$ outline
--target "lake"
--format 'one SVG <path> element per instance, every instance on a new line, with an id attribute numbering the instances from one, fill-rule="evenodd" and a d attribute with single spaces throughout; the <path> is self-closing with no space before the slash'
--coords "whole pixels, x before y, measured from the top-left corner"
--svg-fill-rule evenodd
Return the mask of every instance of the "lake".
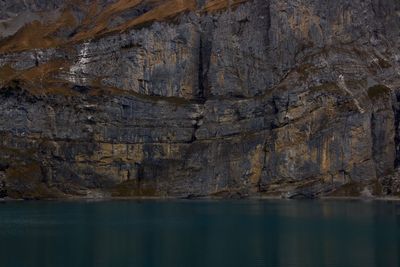
<path id="1" fill-rule="evenodd" d="M 260 266 L 283 267 L 302 266 L 357 267 L 380 266 L 387 267 L 400 266 L 400 202 L 371 201 L 373 202 L 324 200 L 314 201 L 262 200 L 242 200 L 220 201 L 183 200 L 176 201 L 42 202 L 8 202 L 0 205 L 0 267 L 131 267 L 152 266 L 157 267 L 236 266 L 247 267 Z"/>

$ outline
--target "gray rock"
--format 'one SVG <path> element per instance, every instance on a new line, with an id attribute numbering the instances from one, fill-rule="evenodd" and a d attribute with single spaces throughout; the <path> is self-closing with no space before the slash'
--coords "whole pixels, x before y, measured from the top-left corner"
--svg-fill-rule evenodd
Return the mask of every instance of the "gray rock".
<path id="1" fill-rule="evenodd" d="M 400 160 L 399 92 L 400 84 L 400 4 L 397 0 L 311 1 L 251 0 L 236 6 L 214 11 L 204 9 L 205 1 L 198 1 L 197 10 L 189 9 L 167 21 L 164 16 L 116 32 L 112 29 L 149 15 L 151 10 L 159 8 L 156 3 L 148 3 L 113 14 L 103 30 L 96 31 L 86 19 L 88 2 L 70 7 L 75 23 L 55 24 L 61 17 L 60 8 L 67 6 L 67 1 L 2 1 L 0 17 L 13 26 L 12 30 L 0 28 L 0 162 L 0 191 L 13 198 L 49 198 L 71 196 L 166 196 L 187 197 L 212 196 L 237 197 L 271 195 L 293 198 L 311 198 L 329 195 L 359 195 L 367 192 L 375 195 L 396 193 L 398 185 L 397 171 Z M 36 26 L 13 18 L 27 12 L 43 25 L 57 26 L 40 44 L 23 29 Z M 112 1 L 102 1 L 100 10 L 107 10 Z M 37 18 L 44 10 L 50 16 Z M 107 17 L 100 13 L 97 18 Z"/>

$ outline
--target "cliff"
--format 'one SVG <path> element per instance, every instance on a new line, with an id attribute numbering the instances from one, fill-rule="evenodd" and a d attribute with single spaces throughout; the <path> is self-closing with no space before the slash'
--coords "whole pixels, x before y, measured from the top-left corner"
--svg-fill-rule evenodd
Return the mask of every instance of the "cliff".
<path id="1" fill-rule="evenodd" d="M 396 0 L 167 0 L 99 0 L 95 1 L 57 0 L 4 0 L 0 5 L 0 197 L 23 198 L 45 198 L 75 196 L 100 197 L 170 196 L 177 197 L 220 196 L 224 197 L 259 196 L 311 197 L 332 196 L 400 196 L 400 181 L 398 169 L 400 162 L 400 2 Z"/>

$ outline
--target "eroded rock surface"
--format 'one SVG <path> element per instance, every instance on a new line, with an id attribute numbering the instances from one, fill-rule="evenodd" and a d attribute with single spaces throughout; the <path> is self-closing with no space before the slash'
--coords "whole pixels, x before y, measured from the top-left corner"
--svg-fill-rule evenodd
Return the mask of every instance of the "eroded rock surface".
<path id="1" fill-rule="evenodd" d="M 398 168 L 400 163 L 400 2 L 396 0 L 255 0 L 141 1 L 127 0 L 77 1 L 8 0 L 0 2 L 0 197 L 31 198 L 78 196 L 101 197 L 165 196 L 184 197 L 211 196 L 233 197 L 254 196 L 314 197 L 325 196 L 382 196 L 399 194 Z"/>

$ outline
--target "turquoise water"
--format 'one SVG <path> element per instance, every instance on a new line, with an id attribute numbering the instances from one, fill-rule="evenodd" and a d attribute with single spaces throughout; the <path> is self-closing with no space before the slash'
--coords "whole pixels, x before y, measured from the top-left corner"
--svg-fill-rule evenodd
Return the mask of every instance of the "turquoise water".
<path id="1" fill-rule="evenodd" d="M 249 267 L 258 266 L 303 266 L 307 267 L 318 266 L 357 267 L 380 266 L 385 267 L 400 266 L 400 203 L 391 202 L 327 201 L 236 201 L 143 201 L 85 202 L 17 202 L 0 204 L 0 267 L 126 267 L 152 266 L 156 267 L 237 266 Z"/>

